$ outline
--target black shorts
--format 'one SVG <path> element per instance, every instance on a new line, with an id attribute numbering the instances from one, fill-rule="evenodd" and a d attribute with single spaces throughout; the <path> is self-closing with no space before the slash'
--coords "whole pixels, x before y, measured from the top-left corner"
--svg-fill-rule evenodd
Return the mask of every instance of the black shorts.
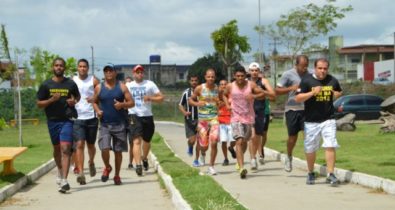
<path id="1" fill-rule="evenodd" d="M 254 123 L 255 133 L 258 135 L 263 135 L 264 132 L 267 131 L 267 127 L 265 131 L 265 115 L 264 111 L 256 111 L 255 114 L 255 125 Z"/>
<path id="2" fill-rule="evenodd" d="M 129 121 L 128 132 L 129 142 L 131 143 L 132 140 L 137 137 L 141 136 L 144 141 L 146 142 L 150 142 L 155 130 L 155 126 L 153 116 L 138 117 L 137 115 L 129 115 Z"/>
<path id="3" fill-rule="evenodd" d="M 289 136 L 293 136 L 297 135 L 299 131 L 303 131 L 304 129 L 304 121 L 305 119 L 303 110 L 299 111 L 294 111 L 290 110 L 285 113 L 287 129 L 288 129 L 288 134 Z"/>
<path id="4" fill-rule="evenodd" d="M 97 135 L 98 126 L 98 122 L 97 118 L 92 118 L 94 119 L 80 120 L 75 120 L 73 126 L 73 137 L 75 142 L 77 141 L 84 140 L 89 144 L 95 144 Z"/>
<path id="5" fill-rule="evenodd" d="M 185 119 L 184 121 L 184 125 L 185 129 L 186 138 L 189 138 L 197 134 L 197 128 L 198 120 Z"/>

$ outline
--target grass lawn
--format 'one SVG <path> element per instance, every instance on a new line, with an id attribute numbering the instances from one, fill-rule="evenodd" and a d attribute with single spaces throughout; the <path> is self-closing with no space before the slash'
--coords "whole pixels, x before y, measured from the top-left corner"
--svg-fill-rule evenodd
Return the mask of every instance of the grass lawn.
<path id="1" fill-rule="evenodd" d="M 24 146 L 28 147 L 28 150 L 17 157 L 14 162 L 14 166 L 18 173 L 14 175 L 0 176 L 0 188 L 10 183 L 15 182 L 18 178 L 22 177 L 26 174 L 38 167 L 52 158 L 52 147 L 49 138 L 47 127 L 45 123 L 41 122 L 38 126 L 30 125 L 23 125 L 23 133 L 22 137 Z M 19 147 L 19 134 L 17 128 L 6 128 L 0 132 L 0 147 Z M 1 171 L 4 164 L 1 164 Z"/>
<path id="2" fill-rule="evenodd" d="M 242 206 L 211 177 L 203 175 L 199 175 L 199 170 L 191 167 L 175 156 L 163 141 L 163 138 L 156 133 L 152 141 L 152 152 L 156 155 L 161 166 L 166 173 L 172 177 L 174 184 L 187 202 L 191 205 L 192 209 L 246 209 Z"/>
<path id="3" fill-rule="evenodd" d="M 356 124 L 357 128 L 355 132 L 337 132 L 337 136 L 340 147 L 337 152 L 337 156 L 336 167 L 365 173 L 395 180 L 395 134 L 383 134 L 379 133 L 379 129 L 380 125 L 376 124 Z M 286 153 L 287 130 L 282 120 L 274 119 L 270 126 L 269 126 L 268 139 L 266 147 L 274 149 L 282 153 Z M 305 159 L 303 148 L 303 132 L 299 134 L 297 145 L 294 150 L 294 156 Z M 321 148 L 317 154 L 317 163 L 321 164 L 325 163 L 324 152 Z"/>

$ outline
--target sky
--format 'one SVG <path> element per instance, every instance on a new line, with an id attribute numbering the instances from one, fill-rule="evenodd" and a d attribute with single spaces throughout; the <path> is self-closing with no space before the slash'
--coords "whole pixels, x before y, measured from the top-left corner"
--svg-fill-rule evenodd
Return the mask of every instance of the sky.
<path id="1" fill-rule="evenodd" d="M 144 64 L 149 63 L 149 55 L 161 54 L 162 64 L 191 64 L 199 58 L 214 51 L 210 34 L 234 18 L 238 21 L 239 35 L 247 36 L 252 48 L 251 53 L 245 55 L 244 60 L 248 62 L 253 61 L 252 53 L 258 51 L 259 36 L 253 29 L 259 20 L 259 13 L 258 0 L 118 0 L 99 0 L 95 1 L 87 0 L 34 0 L 0 0 L 0 23 L 5 25 L 10 47 L 29 50 L 33 47 L 38 47 L 64 57 L 86 58 L 90 61 L 93 46 L 95 65 L 97 71 L 108 63 L 117 64 Z M 334 4 L 342 7 L 350 5 L 354 8 L 346 17 L 338 22 L 338 27 L 326 36 L 318 38 L 316 42 L 327 45 L 328 36 L 339 35 L 344 36 L 344 46 L 350 46 L 364 44 L 394 44 L 395 25 L 393 21 L 395 17 L 395 1 L 389 0 L 362 1 L 358 0 L 339 0 Z M 326 1 L 322 0 L 303 1 L 299 0 L 261 0 L 261 25 L 268 25 L 278 20 L 281 14 L 286 14 L 292 9 L 311 2 L 321 6 Z M 273 51 L 272 40 L 264 37 L 264 50 L 266 54 Z M 21 59 L 28 59 L 28 54 L 24 54 Z"/>

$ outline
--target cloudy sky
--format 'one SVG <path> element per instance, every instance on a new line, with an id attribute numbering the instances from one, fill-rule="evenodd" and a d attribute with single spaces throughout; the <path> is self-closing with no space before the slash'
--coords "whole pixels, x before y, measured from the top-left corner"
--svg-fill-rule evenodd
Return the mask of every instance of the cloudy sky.
<path id="1" fill-rule="evenodd" d="M 253 52 L 258 50 L 258 35 L 252 28 L 258 24 L 258 0 L 118 0 L 101 0 L 95 1 L 65 0 L 0 0 L 0 23 L 6 25 L 6 30 L 11 48 L 17 47 L 28 50 L 36 46 L 65 57 L 71 57 L 91 59 L 91 46 L 94 47 L 95 64 L 100 68 L 107 63 L 122 64 L 148 63 L 149 54 L 161 54 L 163 64 L 192 64 L 197 58 L 214 51 L 210 37 L 211 33 L 232 19 L 237 19 L 239 27 L 239 34 L 248 36 Z M 394 16 L 395 0 L 385 0 L 363 1 L 357 0 L 337 0 L 336 5 L 341 6 L 352 5 L 354 10 L 338 23 L 338 28 L 327 36 L 344 35 L 344 46 L 363 44 L 393 44 L 393 35 L 395 31 Z M 278 19 L 281 14 L 285 14 L 291 9 L 310 2 L 322 5 L 324 0 L 303 1 L 299 0 L 261 0 L 261 21 L 262 25 L 270 24 Z M 264 49 L 266 53 L 272 50 L 271 40 L 264 39 Z M 319 41 L 326 45 L 328 37 L 322 37 Z M 252 61 L 252 55 L 245 55 L 245 61 Z"/>

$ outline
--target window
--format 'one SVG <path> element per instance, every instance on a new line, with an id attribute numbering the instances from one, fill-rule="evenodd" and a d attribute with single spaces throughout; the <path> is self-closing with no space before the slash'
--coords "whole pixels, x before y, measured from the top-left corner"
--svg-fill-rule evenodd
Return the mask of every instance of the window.
<path id="1" fill-rule="evenodd" d="M 379 98 L 380 97 L 370 96 L 366 96 L 366 103 L 369 105 L 380 105 L 382 103 L 383 99 Z"/>
<path id="2" fill-rule="evenodd" d="M 184 73 L 179 73 L 179 80 L 183 80 L 184 78 Z"/>
<path id="3" fill-rule="evenodd" d="M 349 99 L 348 104 L 351 105 L 359 105 L 359 106 L 364 104 L 364 101 L 362 96 L 355 96 L 357 97 L 353 97 Z"/>

